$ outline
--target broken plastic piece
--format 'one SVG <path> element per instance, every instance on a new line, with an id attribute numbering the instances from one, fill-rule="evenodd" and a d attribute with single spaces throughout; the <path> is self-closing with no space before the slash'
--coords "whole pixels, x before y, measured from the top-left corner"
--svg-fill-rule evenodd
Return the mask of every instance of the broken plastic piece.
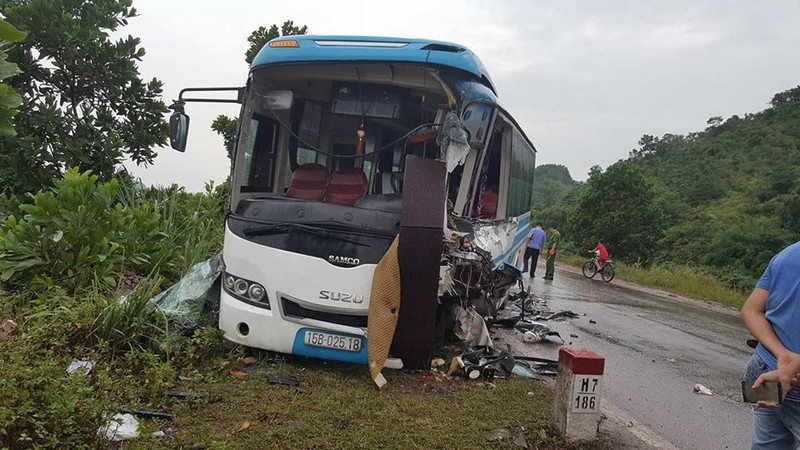
<path id="1" fill-rule="evenodd" d="M 154 411 L 130 410 L 126 409 L 122 409 L 121 412 L 126 414 L 130 414 L 140 418 L 147 419 L 155 419 L 172 420 L 173 418 L 172 414 L 162 412 Z"/>
<path id="2" fill-rule="evenodd" d="M 286 377 L 276 375 L 269 378 L 269 384 L 277 384 L 295 387 L 299 386 L 300 382 L 298 379 Z"/>
<path id="3" fill-rule="evenodd" d="M 123 414 L 117 413 L 106 424 L 98 429 L 98 434 L 103 435 L 112 442 L 116 442 L 139 437 L 138 422 L 136 418 L 131 414 Z"/>
<path id="4" fill-rule="evenodd" d="M 6 340 L 15 332 L 18 327 L 15 321 L 7 319 L 0 322 L 0 341 Z"/>
<path id="5" fill-rule="evenodd" d="M 445 150 L 447 167 L 447 172 L 450 173 L 458 166 L 463 165 L 470 150 L 467 134 L 462 123 L 458 117 L 454 112 L 448 112 L 444 119 L 439 137 L 439 147 Z"/>
<path id="6" fill-rule="evenodd" d="M 714 394 L 710 389 L 698 383 L 694 385 L 694 392 L 703 395 L 713 396 Z"/>
<path id="7" fill-rule="evenodd" d="M 92 369 L 94 364 L 92 361 L 82 360 L 73 360 L 70 364 L 67 369 L 67 373 L 71 374 L 76 373 L 81 375 L 85 375 L 89 373 Z"/>
<path id="8" fill-rule="evenodd" d="M 509 430 L 504 428 L 497 428 L 499 429 L 492 430 L 483 434 L 486 441 L 492 442 L 510 438 L 511 434 Z"/>

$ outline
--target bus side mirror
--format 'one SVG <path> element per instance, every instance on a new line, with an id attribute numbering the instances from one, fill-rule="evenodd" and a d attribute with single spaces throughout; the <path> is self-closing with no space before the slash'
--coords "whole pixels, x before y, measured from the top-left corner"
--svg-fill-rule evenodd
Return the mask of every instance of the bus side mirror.
<path id="1" fill-rule="evenodd" d="M 184 152 L 186 148 L 189 124 L 189 116 L 184 113 L 181 108 L 175 108 L 175 109 L 170 118 L 169 123 L 169 132 L 170 144 L 172 148 L 180 152 Z"/>

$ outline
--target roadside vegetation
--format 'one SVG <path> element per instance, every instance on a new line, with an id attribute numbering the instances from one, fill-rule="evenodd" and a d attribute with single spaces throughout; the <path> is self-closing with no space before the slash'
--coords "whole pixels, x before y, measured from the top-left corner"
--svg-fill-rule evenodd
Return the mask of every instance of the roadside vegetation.
<path id="1" fill-rule="evenodd" d="M 645 267 L 640 265 L 614 261 L 615 278 L 634 282 L 652 288 L 661 289 L 690 298 L 715 302 L 733 307 L 738 309 L 742 306 L 749 292 L 743 289 L 732 289 L 721 282 L 715 276 L 705 273 L 701 269 L 675 265 L 661 265 Z M 574 254 L 558 255 L 561 262 L 580 268 L 588 258 Z"/>
<path id="2" fill-rule="evenodd" d="M 584 256 L 602 237 L 617 265 L 617 273 L 620 277 L 687 295 L 738 306 L 755 284 L 771 257 L 786 246 L 800 239 L 800 90 L 799 86 L 774 95 L 765 111 L 727 118 L 712 117 L 703 131 L 683 135 L 643 136 L 629 157 L 606 168 L 592 167 L 587 182 L 575 182 L 564 166 L 546 165 L 536 168 L 533 218 L 558 223 L 564 239 L 562 253 L 578 255 L 573 262 L 585 260 Z"/>

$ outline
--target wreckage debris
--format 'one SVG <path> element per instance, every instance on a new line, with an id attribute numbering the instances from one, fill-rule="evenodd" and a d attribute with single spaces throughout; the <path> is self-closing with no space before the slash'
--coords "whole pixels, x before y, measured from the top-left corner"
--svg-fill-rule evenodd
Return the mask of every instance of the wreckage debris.
<path id="1" fill-rule="evenodd" d="M 269 377 L 269 383 L 274 384 L 283 385 L 293 387 L 298 387 L 300 384 L 300 380 L 293 378 L 276 375 Z"/>
<path id="2" fill-rule="evenodd" d="M 481 380 L 490 382 L 497 378 L 507 378 L 513 375 L 529 378 L 538 379 L 544 376 L 556 376 L 557 372 L 558 362 L 554 360 L 522 356 L 513 356 L 509 353 L 490 348 L 483 348 L 476 351 L 466 353 L 453 358 L 447 375 L 461 376 L 468 380 Z"/>
<path id="3" fill-rule="evenodd" d="M 487 432 L 482 435 L 486 441 L 491 442 L 499 441 L 510 438 L 511 434 L 509 430 L 504 428 L 499 428 Z"/>
<path id="4" fill-rule="evenodd" d="M 16 322 L 10 319 L 7 319 L 0 322 L 0 341 L 6 340 L 15 333 L 18 328 Z"/>
<path id="5" fill-rule="evenodd" d="M 703 385 L 698 383 L 694 385 L 694 392 L 698 394 L 712 396 L 714 395 L 713 391 Z"/>
<path id="6" fill-rule="evenodd" d="M 105 436 L 109 441 L 116 442 L 139 437 L 138 425 L 138 421 L 133 415 L 128 413 L 122 414 L 118 413 L 113 416 L 106 424 L 98 429 L 98 434 Z"/>
<path id="7" fill-rule="evenodd" d="M 86 375 L 92 371 L 94 364 L 94 362 L 86 360 L 73 360 L 66 369 L 67 373 L 71 374 L 76 373 L 80 375 Z"/>
<path id="8" fill-rule="evenodd" d="M 172 420 L 173 418 L 172 414 L 162 412 L 154 411 L 131 410 L 127 409 L 121 409 L 120 412 L 124 414 L 128 414 L 144 419 L 151 419 Z"/>

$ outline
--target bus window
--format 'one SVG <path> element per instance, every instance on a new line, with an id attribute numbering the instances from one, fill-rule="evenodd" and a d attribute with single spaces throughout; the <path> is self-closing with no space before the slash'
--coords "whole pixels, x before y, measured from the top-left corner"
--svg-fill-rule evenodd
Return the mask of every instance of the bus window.
<path id="1" fill-rule="evenodd" d="M 276 146 L 278 134 L 278 121 L 254 113 L 250 121 L 249 128 L 244 146 L 243 169 L 244 178 L 241 189 L 242 192 L 263 192 L 273 190 Z"/>
<path id="2" fill-rule="evenodd" d="M 489 133 L 489 128 L 494 108 L 485 104 L 474 104 L 468 106 L 462 114 L 461 118 L 464 126 L 469 133 L 470 145 L 475 148 L 481 149 L 486 140 L 486 138 Z"/>
<path id="3" fill-rule="evenodd" d="M 533 182 L 533 175 L 535 163 L 535 155 L 532 148 L 528 145 L 518 130 L 514 129 L 513 131 L 510 174 L 508 192 L 507 212 L 509 217 L 513 217 L 518 216 L 530 211 L 531 207 L 531 202 Z"/>

